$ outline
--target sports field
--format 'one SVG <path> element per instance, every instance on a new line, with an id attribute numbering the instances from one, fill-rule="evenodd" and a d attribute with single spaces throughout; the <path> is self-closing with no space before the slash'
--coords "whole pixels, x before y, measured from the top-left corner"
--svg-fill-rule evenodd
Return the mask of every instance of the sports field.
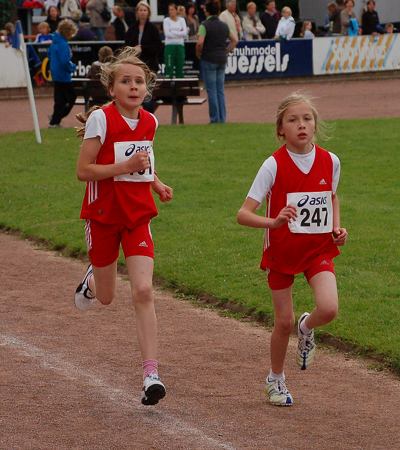
<path id="1" fill-rule="evenodd" d="M 289 361 L 287 370 L 297 406 L 290 411 L 272 408 L 262 399 L 261 386 L 268 357 L 268 333 L 264 328 L 229 319 L 171 298 L 168 292 L 157 292 L 161 333 L 162 369 L 170 388 L 168 400 L 154 412 L 145 411 L 131 397 L 138 388 L 139 363 L 126 283 L 121 282 L 120 303 L 82 316 L 72 309 L 70 298 L 85 264 L 32 248 L 29 244 L 3 235 L 1 241 L 3 290 L 0 300 L 3 320 L 0 349 L 8 363 L 3 368 L 6 391 L 4 397 L 10 415 L 1 421 L 6 424 L 5 443 L 14 448 L 68 448 L 389 448 L 398 438 L 396 428 L 399 416 L 396 406 L 400 393 L 397 377 L 377 370 L 375 363 L 359 361 L 328 351 L 320 351 L 315 366 L 304 375 Z M 275 149 L 272 125 L 252 124 L 217 127 L 202 126 L 160 127 L 155 147 L 159 176 L 175 188 L 175 202 L 160 206 L 160 215 L 152 226 L 157 249 L 156 274 L 169 286 L 194 298 L 206 293 L 214 302 L 270 323 L 271 307 L 261 271 L 257 270 L 262 244 L 262 232 L 237 226 L 234 219 L 260 163 Z M 397 278 L 399 259 L 397 226 L 400 216 L 395 199 L 399 197 L 397 138 L 397 119 L 330 121 L 332 139 L 322 144 L 339 156 L 342 162 L 342 180 L 339 190 L 342 206 L 342 224 L 349 229 L 350 239 L 336 263 L 342 308 L 338 320 L 321 331 L 320 339 L 332 336 L 362 354 L 372 353 L 398 372 L 400 367 L 398 320 L 399 292 Z M 78 143 L 71 129 L 44 131 L 44 145 L 36 146 L 32 133 L 0 135 L 0 162 L 5 169 L 1 186 L 0 225 L 44 241 L 51 248 L 73 256 L 84 254 L 83 231 L 77 216 L 84 187 L 73 178 Z M 295 301 L 297 314 L 312 306 L 305 281 L 297 280 Z M 50 426 L 44 433 L 32 432 L 35 415 Z M 107 436 L 114 424 L 120 424 L 119 434 Z M 22 420 L 17 433 L 10 431 L 18 422 L 18 412 Z M 371 423 L 386 433 L 372 433 Z M 294 358 L 294 340 L 289 350 Z M 310 413 L 305 424 L 304 409 Z M 86 442 L 78 441 L 82 432 Z"/>

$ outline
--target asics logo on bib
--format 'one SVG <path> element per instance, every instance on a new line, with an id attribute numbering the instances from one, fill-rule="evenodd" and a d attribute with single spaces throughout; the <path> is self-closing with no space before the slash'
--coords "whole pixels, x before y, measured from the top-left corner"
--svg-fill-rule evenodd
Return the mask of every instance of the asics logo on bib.
<path id="1" fill-rule="evenodd" d="M 306 195 L 299 200 L 297 204 L 298 207 L 302 207 L 308 204 L 309 205 L 325 205 L 327 202 L 327 197 L 325 196 L 319 196 L 313 197 L 315 196 L 310 196 L 306 194 Z"/>
<path id="2" fill-rule="evenodd" d="M 135 153 L 142 151 L 146 151 L 148 154 L 150 150 L 150 145 L 138 145 L 133 143 L 127 148 L 124 155 L 128 157 L 134 153 Z"/>

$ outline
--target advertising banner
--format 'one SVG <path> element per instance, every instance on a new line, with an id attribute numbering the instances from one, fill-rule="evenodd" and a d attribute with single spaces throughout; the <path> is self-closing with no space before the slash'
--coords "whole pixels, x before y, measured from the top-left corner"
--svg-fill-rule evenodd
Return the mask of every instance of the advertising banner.
<path id="1" fill-rule="evenodd" d="M 109 41 L 105 42 L 69 42 L 72 53 L 72 60 L 77 66 L 76 71 L 73 75 L 74 78 L 87 78 L 91 64 L 98 59 L 98 51 L 104 45 L 110 46 L 114 52 L 126 45 L 121 41 Z M 27 46 L 31 76 L 37 86 L 39 86 L 51 81 L 50 66 L 48 56 L 47 56 L 49 44 L 28 44 Z M 186 56 L 184 69 L 186 76 L 198 76 L 199 72 L 199 63 L 195 55 L 195 42 L 188 42 L 184 44 Z M 162 53 L 160 56 L 160 71 L 163 72 Z"/>
<path id="2" fill-rule="evenodd" d="M 318 38 L 313 40 L 313 67 L 314 75 L 336 74 L 390 70 L 396 70 L 400 69 L 400 40 L 398 34 L 384 34 L 376 36 L 359 36 L 351 37 L 347 36 Z"/>
<path id="3" fill-rule="evenodd" d="M 229 55 L 225 73 L 227 80 L 260 78 L 283 77 L 312 76 L 312 41 L 307 39 L 295 39 L 288 41 L 274 41 L 270 40 L 254 41 L 240 41 L 234 51 Z"/>

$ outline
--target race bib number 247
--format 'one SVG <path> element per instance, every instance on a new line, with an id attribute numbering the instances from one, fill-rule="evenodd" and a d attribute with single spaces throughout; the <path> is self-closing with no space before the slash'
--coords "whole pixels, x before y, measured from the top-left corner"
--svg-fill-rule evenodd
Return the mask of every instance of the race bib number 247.
<path id="1" fill-rule="evenodd" d="M 289 222 L 288 227 L 292 233 L 296 233 L 315 234 L 332 232 L 333 228 L 332 191 L 324 191 L 322 192 L 312 192 L 290 193 L 287 194 L 287 204 L 295 205 L 297 212 L 297 220 Z"/>

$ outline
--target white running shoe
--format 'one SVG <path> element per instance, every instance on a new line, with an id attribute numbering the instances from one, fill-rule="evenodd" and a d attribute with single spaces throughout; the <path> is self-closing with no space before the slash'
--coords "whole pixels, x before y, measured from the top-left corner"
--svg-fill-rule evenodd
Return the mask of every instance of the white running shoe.
<path id="1" fill-rule="evenodd" d="M 154 405 L 158 403 L 161 399 L 165 397 L 166 393 L 166 389 L 164 385 L 157 374 L 151 374 L 146 377 L 145 376 L 142 392 L 141 404 L 146 405 Z"/>
<path id="2" fill-rule="evenodd" d="M 297 329 L 298 333 L 298 339 L 297 362 L 298 366 L 303 370 L 307 369 L 312 362 L 314 358 L 316 347 L 314 336 L 314 330 L 312 330 L 310 334 L 305 334 L 301 331 L 300 324 L 310 315 L 307 311 L 300 316 L 298 323 Z"/>
<path id="3" fill-rule="evenodd" d="M 98 301 L 93 294 L 89 286 L 89 279 L 93 274 L 93 269 L 91 263 L 88 267 L 84 277 L 82 281 L 79 285 L 76 290 L 74 299 L 75 305 L 79 310 L 84 311 L 88 309 Z"/>
<path id="4" fill-rule="evenodd" d="M 271 380 L 267 376 L 266 383 L 265 393 L 269 400 L 272 405 L 279 406 L 292 406 L 294 402 L 292 396 L 288 390 L 285 383 L 285 379 L 277 379 Z"/>

